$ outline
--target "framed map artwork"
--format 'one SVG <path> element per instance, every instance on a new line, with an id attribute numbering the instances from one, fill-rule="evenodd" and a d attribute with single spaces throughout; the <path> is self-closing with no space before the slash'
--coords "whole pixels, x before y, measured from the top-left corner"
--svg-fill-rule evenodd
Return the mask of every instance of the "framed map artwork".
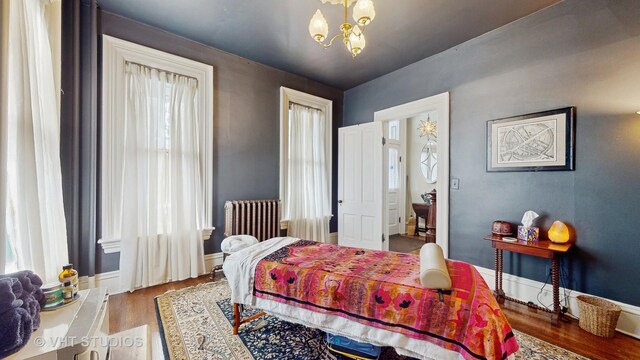
<path id="1" fill-rule="evenodd" d="M 559 109 L 487 121 L 487 172 L 522 171 L 552 171 L 567 170 L 571 171 L 575 169 L 575 106 Z"/>

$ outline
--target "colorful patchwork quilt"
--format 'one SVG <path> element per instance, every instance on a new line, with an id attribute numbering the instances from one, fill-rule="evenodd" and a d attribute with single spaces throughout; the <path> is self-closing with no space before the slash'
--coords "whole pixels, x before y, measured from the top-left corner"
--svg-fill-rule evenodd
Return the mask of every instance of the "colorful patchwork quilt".
<path id="1" fill-rule="evenodd" d="M 435 290 L 424 288 L 419 281 L 419 255 L 361 249 L 303 240 L 299 240 L 272 253 L 261 260 L 256 267 L 254 286 L 254 296 L 304 308 L 313 311 L 340 316 L 370 326 L 404 334 L 409 337 L 430 342 L 447 349 L 458 352 L 466 359 L 504 359 L 518 350 L 518 345 L 511 328 L 487 285 L 474 267 L 464 262 L 447 260 L 447 266 L 452 282 L 451 293 L 442 296 Z"/>

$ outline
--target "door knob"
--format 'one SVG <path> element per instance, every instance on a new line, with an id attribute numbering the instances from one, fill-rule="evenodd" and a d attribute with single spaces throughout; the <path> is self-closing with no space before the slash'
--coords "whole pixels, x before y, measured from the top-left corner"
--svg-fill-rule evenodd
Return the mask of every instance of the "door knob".
<path id="1" fill-rule="evenodd" d="M 342 200 L 338 200 L 338 204 L 342 204 L 344 202 Z"/>

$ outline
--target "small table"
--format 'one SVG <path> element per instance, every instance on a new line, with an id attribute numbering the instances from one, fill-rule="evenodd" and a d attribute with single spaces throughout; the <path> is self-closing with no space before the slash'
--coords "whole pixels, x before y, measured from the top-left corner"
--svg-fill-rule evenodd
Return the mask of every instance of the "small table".
<path id="1" fill-rule="evenodd" d="M 534 242 L 529 242 L 518 240 L 515 242 L 504 241 L 502 236 L 491 234 L 483 239 L 491 241 L 492 246 L 495 250 L 495 286 L 494 295 L 500 304 L 507 300 L 531 307 L 540 310 L 552 313 L 552 323 L 557 325 L 559 320 L 563 315 L 559 299 L 560 257 L 571 248 L 572 243 L 563 243 L 565 244 L 554 243 L 548 240 L 541 240 Z M 551 259 L 552 263 L 551 271 L 552 275 L 553 299 L 553 308 L 552 310 L 530 303 L 506 296 L 502 288 L 503 258 L 503 250 L 510 251 L 516 253 Z"/>
<path id="2" fill-rule="evenodd" d="M 87 359 L 91 358 L 106 359 L 110 343 L 108 338 L 109 330 L 109 306 L 108 302 L 109 296 L 106 288 L 94 288 L 79 291 L 79 299 L 59 309 L 40 312 L 41 320 L 40 327 L 32 333 L 31 337 L 26 346 L 4 360 L 23 360 L 28 359 L 46 360 Z"/>
<path id="3" fill-rule="evenodd" d="M 430 205 L 426 203 L 412 203 L 412 207 L 416 215 L 416 226 L 415 231 L 413 235 L 419 236 L 419 232 L 424 232 L 426 235 L 427 229 L 427 222 L 429 211 Z M 424 218 L 424 227 L 420 227 L 420 218 Z"/>

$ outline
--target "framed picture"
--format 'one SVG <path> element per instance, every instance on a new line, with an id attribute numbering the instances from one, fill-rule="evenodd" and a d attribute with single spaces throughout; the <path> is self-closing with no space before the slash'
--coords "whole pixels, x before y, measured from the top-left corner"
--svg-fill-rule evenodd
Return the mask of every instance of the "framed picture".
<path id="1" fill-rule="evenodd" d="M 575 107 L 565 108 L 487 121 L 487 172 L 534 171 L 571 171 L 575 169 Z"/>

